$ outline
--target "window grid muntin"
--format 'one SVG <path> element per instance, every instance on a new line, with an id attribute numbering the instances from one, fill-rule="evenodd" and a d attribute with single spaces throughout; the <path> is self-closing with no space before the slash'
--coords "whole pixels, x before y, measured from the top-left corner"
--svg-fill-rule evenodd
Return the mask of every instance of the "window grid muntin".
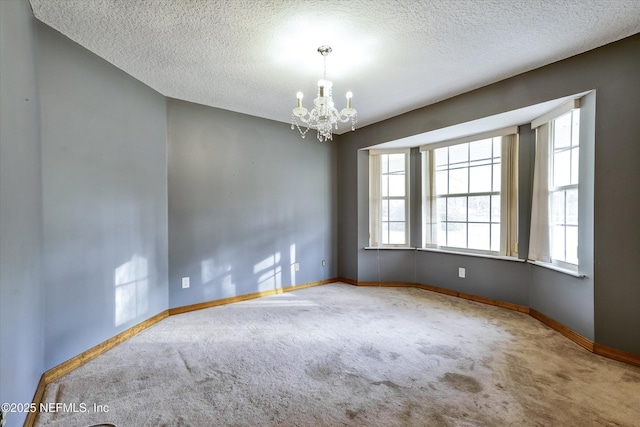
<path id="1" fill-rule="evenodd" d="M 381 170 L 381 199 L 380 230 L 381 244 L 388 246 L 404 246 L 408 245 L 408 234 L 409 236 L 408 223 L 409 219 L 408 186 L 409 172 L 408 174 L 409 155 L 406 153 L 396 153 L 392 154 L 380 154 Z M 385 211 L 384 207 L 389 205 L 391 201 L 400 201 L 404 202 L 404 220 L 401 221 L 391 220 L 390 210 L 387 207 L 387 216 L 383 215 Z M 404 176 L 402 196 L 398 195 L 391 196 L 389 186 L 391 181 L 389 178 L 393 176 Z M 402 242 L 391 242 L 393 225 L 401 225 L 404 232 Z M 391 169 L 392 156 L 404 156 L 403 170 L 395 169 Z"/>
<path id="2" fill-rule="evenodd" d="M 576 239 L 575 260 L 570 259 L 568 247 L 568 236 L 569 230 L 578 230 L 579 219 L 574 223 L 567 221 L 567 192 L 575 191 L 577 205 L 579 195 L 578 191 L 579 179 L 579 110 L 572 110 L 552 120 L 550 124 L 551 150 L 549 174 L 549 203 L 551 238 L 550 237 L 552 260 L 573 265 L 578 265 L 577 237 Z M 559 155 L 569 152 L 567 164 L 569 169 L 568 175 L 570 183 L 556 186 L 556 163 Z M 570 115 L 570 123 L 567 141 L 556 142 L 557 131 L 556 127 L 558 121 L 564 120 Z M 563 205 L 562 210 L 563 215 L 561 221 L 556 221 L 554 213 L 557 209 L 554 205 L 555 195 L 562 194 Z M 560 250 L 556 247 L 557 231 L 559 227 L 562 234 L 562 252 L 560 256 L 556 256 Z"/>
<path id="3" fill-rule="evenodd" d="M 496 174 L 500 174 L 501 160 L 501 136 L 467 143 L 456 146 L 444 147 L 434 150 L 436 155 L 436 187 L 440 186 L 438 182 L 438 172 L 446 172 L 447 183 L 446 188 L 446 193 L 436 193 L 436 199 L 444 201 L 444 221 L 439 211 L 438 216 L 439 229 L 438 234 L 438 246 L 446 248 L 459 248 L 494 253 L 499 253 L 499 232 L 496 243 L 494 236 L 493 227 L 500 227 L 500 222 L 493 221 L 494 203 L 501 203 L 495 196 L 500 197 L 500 180 L 496 181 Z M 474 192 L 469 192 L 471 185 L 471 168 L 484 166 L 490 166 L 491 173 L 490 184 L 492 191 Z M 469 221 L 469 197 L 488 196 L 489 202 L 489 221 Z M 475 224 L 487 225 L 489 228 L 488 249 L 469 248 L 469 225 Z M 459 192 L 451 193 L 450 171 L 467 169 L 466 180 L 466 192 Z M 466 202 L 465 220 L 450 220 L 449 203 L 450 198 L 464 198 Z M 449 228 L 455 224 L 465 225 L 465 246 L 451 246 Z M 490 141 L 490 156 L 478 158 L 471 160 L 471 152 L 472 144 L 483 143 L 488 140 Z M 461 145 L 466 147 L 466 160 L 449 163 L 451 159 L 450 150 L 454 147 L 456 151 L 460 152 Z M 443 246 L 440 233 L 445 233 Z"/>

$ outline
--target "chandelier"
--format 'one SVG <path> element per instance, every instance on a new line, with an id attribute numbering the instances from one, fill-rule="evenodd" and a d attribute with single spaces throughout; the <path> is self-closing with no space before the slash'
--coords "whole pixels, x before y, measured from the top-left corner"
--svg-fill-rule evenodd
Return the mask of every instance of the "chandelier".
<path id="1" fill-rule="evenodd" d="M 323 56 L 324 64 L 324 72 L 323 79 L 318 81 L 318 94 L 313 103 L 314 106 L 310 112 L 302 106 L 303 92 L 297 92 L 297 107 L 293 109 L 291 130 L 297 127 L 303 139 L 310 128 L 317 129 L 317 139 L 322 142 L 328 140 L 332 140 L 332 130 L 338 130 L 338 122 L 346 123 L 351 120 L 351 131 L 355 130 L 355 125 L 357 121 L 357 110 L 351 107 L 351 102 L 353 94 L 350 91 L 346 93 L 347 103 L 347 107 L 339 111 L 335 108 L 332 96 L 332 82 L 326 79 L 326 58 L 328 54 L 332 52 L 332 48 L 328 46 L 320 46 L 317 51 Z M 306 130 L 302 130 L 297 120 L 301 122 L 302 126 L 306 126 Z"/>

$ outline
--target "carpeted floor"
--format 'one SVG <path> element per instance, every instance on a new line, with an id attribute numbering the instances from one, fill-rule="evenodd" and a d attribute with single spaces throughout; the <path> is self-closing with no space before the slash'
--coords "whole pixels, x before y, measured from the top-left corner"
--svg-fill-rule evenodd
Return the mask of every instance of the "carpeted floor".
<path id="1" fill-rule="evenodd" d="M 627 426 L 640 426 L 640 369 L 589 353 L 528 315 L 417 289 L 407 288 L 371 288 L 332 284 L 224 306 L 172 316 L 47 386 L 44 401 L 86 406 L 86 411 L 61 411 L 41 414 L 36 425 L 74 427 L 109 421 L 119 427 L 168 426 Z"/>

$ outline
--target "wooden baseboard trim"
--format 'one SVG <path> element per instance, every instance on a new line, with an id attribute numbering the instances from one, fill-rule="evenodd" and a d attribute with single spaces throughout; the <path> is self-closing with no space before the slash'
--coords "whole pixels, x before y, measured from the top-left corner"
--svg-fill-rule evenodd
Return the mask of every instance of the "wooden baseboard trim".
<path id="1" fill-rule="evenodd" d="M 418 287 L 418 284 L 411 282 L 387 282 L 361 281 L 354 283 L 358 286 L 377 287 Z"/>
<path id="2" fill-rule="evenodd" d="M 640 355 L 628 352 L 604 345 L 595 343 L 576 332 L 553 319 L 536 310 L 529 307 L 502 301 L 425 284 L 406 282 L 383 282 L 359 281 L 342 278 L 337 280 L 357 286 L 407 287 L 412 287 L 478 302 L 528 314 L 534 318 L 590 352 L 615 360 L 640 367 Z"/>
<path id="3" fill-rule="evenodd" d="M 35 403 L 38 408 L 43 399 L 46 385 L 44 373 L 40 379 L 33 398 L 33 403 Z M 38 412 L 28 412 L 23 425 L 25 427 L 33 427 L 37 418 Z"/>
<path id="4" fill-rule="evenodd" d="M 602 344 L 594 343 L 594 348 L 593 352 L 596 354 L 619 361 L 640 367 L 640 355 L 628 352 L 604 345 Z"/>
<path id="5" fill-rule="evenodd" d="M 459 296 L 459 292 L 448 289 L 425 284 L 418 284 L 417 286 L 421 289 L 429 291 L 443 294 L 451 296 L 458 297 Z"/>
<path id="6" fill-rule="evenodd" d="M 100 355 L 111 349 L 151 326 L 168 317 L 168 310 L 164 310 L 148 319 L 120 333 L 76 356 L 46 371 L 42 375 L 33 398 L 33 403 L 39 407 L 43 399 L 46 386 L 53 381 L 74 370 Z M 26 427 L 32 427 L 37 419 L 38 411 L 28 413 L 23 425 Z"/>
<path id="7" fill-rule="evenodd" d="M 357 281 L 343 277 L 339 277 L 335 280 L 338 282 L 342 282 L 353 285 L 357 285 L 358 283 Z"/>
<path id="8" fill-rule="evenodd" d="M 485 304 L 499 307 L 528 314 L 529 312 L 529 307 L 524 306 L 517 304 L 494 299 L 465 293 L 459 293 L 458 297 Z"/>
<path id="9" fill-rule="evenodd" d="M 529 309 L 528 307 L 495 299 L 465 293 L 424 284 L 408 282 L 356 282 L 352 284 L 359 286 L 371 286 L 394 287 L 412 287 L 434 292 L 482 303 L 525 313 L 529 313 Z"/>
<path id="10" fill-rule="evenodd" d="M 179 314 L 188 312 L 257 298 L 272 295 L 333 283 L 341 280 L 337 278 L 331 278 L 297 285 L 228 298 L 168 309 L 128 329 L 76 356 L 48 370 L 42 375 L 32 401 L 39 407 L 44 395 L 46 385 L 81 366 L 100 355 L 171 315 Z M 23 426 L 28 427 L 33 426 L 37 417 L 38 412 L 28 413 Z"/>
<path id="11" fill-rule="evenodd" d="M 528 314 L 588 350 L 596 354 L 636 366 L 640 366 L 640 355 L 595 343 L 577 333 L 558 322 L 535 310 L 525 306 L 424 284 L 408 282 L 362 282 L 342 277 L 337 277 L 308 283 L 216 300 L 168 309 L 130 328 L 45 372 L 41 377 L 32 402 L 39 406 L 44 396 L 46 385 L 68 373 L 164 319 L 172 315 L 273 295 L 338 282 L 342 282 L 357 286 L 408 287 L 412 287 L 478 302 Z M 24 427 L 32 427 L 36 420 L 37 412 L 28 413 L 24 423 Z"/>
<path id="12" fill-rule="evenodd" d="M 318 281 L 305 283 L 299 285 L 295 285 L 283 288 L 279 288 L 242 295 L 209 301 L 201 303 L 171 308 L 168 311 L 170 315 L 180 314 L 193 311 L 244 301 L 293 291 L 336 282 L 339 279 L 334 278 Z"/>
<path id="13" fill-rule="evenodd" d="M 529 313 L 531 316 L 552 329 L 558 332 L 567 338 L 591 352 L 594 352 L 594 343 L 590 340 L 551 318 L 535 310 L 530 308 Z"/>
<path id="14" fill-rule="evenodd" d="M 91 360 L 153 325 L 169 316 L 167 309 L 150 318 L 116 335 L 78 355 L 50 369 L 43 374 L 45 385 L 81 366 Z"/>
<path id="15" fill-rule="evenodd" d="M 171 315 L 238 302 L 261 297 L 283 293 L 336 282 L 337 278 L 323 280 L 260 292 L 196 304 L 168 309 L 116 335 L 80 354 L 50 369 L 43 374 L 44 385 L 48 384 L 58 378 L 68 373 L 130 338 Z"/>

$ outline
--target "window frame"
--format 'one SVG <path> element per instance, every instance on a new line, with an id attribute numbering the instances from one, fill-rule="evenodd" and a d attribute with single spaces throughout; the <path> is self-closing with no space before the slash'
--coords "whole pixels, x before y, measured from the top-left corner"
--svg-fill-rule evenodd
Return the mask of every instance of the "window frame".
<path id="1" fill-rule="evenodd" d="M 550 120 L 549 155 L 549 186 L 548 190 L 549 194 L 549 242 L 550 248 L 551 264 L 565 269 L 578 271 L 580 264 L 578 246 L 578 235 L 580 228 L 580 218 L 578 206 L 579 202 L 580 194 L 579 186 L 580 182 L 579 175 L 580 163 L 579 159 L 580 141 L 579 129 L 580 125 L 580 106 L 561 113 Z M 570 183 L 563 185 L 555 185 L 556 159 L 556 154 L 563 151 L 568 151 L 570 155 L 569 163 L 570 167 L 569 175 Z M 570 128 L 571 132 L 569 137 L 570 145 L 567 147 L 556 148 L 556 141 L 555 134 L 556 122 L 568 114 L 572 115 Z M 576 232 L 576 263 L 567 260 L 567 227 L 575 228 Z M 576 220 L 575 224 L 567 222 L 567 217 L 566 200 L 568 191 L 576 191 Z M 555 251 L 554 246 L 555 239 L 554 230 L 558 226 L 563 227 L 564 233 L 563 239 L 564 259 L 554 258 Z M 564 194 L 563 222 L 557 224 L 554 219 L 554 194 L 560 194 Z M 573 158 L 576 154 L 579 158 L 577 163 L 578 171 L 575 175 L 575 182 L 572 168 L 574 167 Z M 576 124 L 576 119 L 578 129 L 577 144 L 574 145 L 574 135 Z"/>
<path id="2" fill-rule="evenodd" d="M 506 128 L 451 140 L 437 142 L 421 146 L 422 158 L 422 213 L 423 249 L 468 254 L 484 255 L 491 257 L 518 257 L 517 246 L 518 226 L 517 222 L 518 198 L 517 183 L 514 189 L 510 183 L 504 182 L 512 179 L 517 182 L 518 144 L 518 126 L 511 126 Z M 485 165 L 491 165 L 492 175 L 491 181 L 494 182 L 495 164 L 500 164 L 500 190 L 496 191 L 492 186 L 492 191 L 457 193 L 450 193 L 445 196 L 437 195 L 437 187 L 435 152 L 439 149 L 467 143 L 468 144 L 494 138 L 501 138 L 499 145 L 500 153 L 499 162 L 495 161 L 495 142 L 491 140 L 492 152 L 490 162 Z M 491 207 L 492 200 L 490 197 L 489 221 L 480 223 L 489 225 L 489 249 L 469 248 L 469 234 L 468 225 L 479 222 L 469 220 L 469 210 L 467 205 L 466 220 L 462 222 L 467 225 L 466 240 L 466 247 L 446 245 L 439 245 L 437 236 L 441 222 L 437 210 L 437 202 L 438 198 L 459 197 L 466 197 L 467 202 L 470 196 L 500 196 L 500 215 L 499 222 L 493 221 Z M 498 251 L 492 243 L 493 237 L 491 231 L 491 225 L 499 227 L 498 238 Z M 505 138 L 513 135 L 512 144 L 513 149 L 505 158 Z M 473 162 L 469 157 L 466 168 L 469 171 L 473 166 Z M 508 171 L 504 170 L 506 161 L 508 165 Z M 467 179 L 469 184 L 471 178 L 468 172 Z M 507 199 L 503 200 L 504 194 L 508 194 Z M 515 175 L 506 177 L 511 173 Z M 503 226 L 502 221 L 507 221 Z"/>
<path id="3" fill-rule="evenodd" d="M 369 166 L 370 170 L 369 189 L 369 247 L 390 248 L 407 248 L 411 247 L 411 197 L 412 189 L 410 183 L 410 174 L 411 154 L 410 149 L 369 149 Z M 394 155 L 395 154 L 404 154 L 404 196 L 399 196 L 383 195 L 382 183 L 384 174 L 382 166 L 382 156 Z M 403 200 L 405 206 L 404 221 L 393 221 L 383 219 L 383 204 L 385 200 Z M 404 243 L 383 243 L 383 225 L 386 221 L 387 225 L 394 222 L 400 222 L 404 223 Z M 374 163 L 378 161 L 378 167 Z"/>
<path id="4" fill-rule="evenodd" d="M 493 187 L 495 180 L 495 165 L 498 164 L 502 167 L 502 161 L 501 154 L 498 158 L 501 160 L 496 162 L 494 138 L 502 138 L 500 137 L 492 137 L 450 146 L 442 147 L 433 150 L 437 157 L 437 151 L 446 149 L 448 150 L 453 146 L 467 145 L 467 161 L 452 163 L 449 160 L 446 164 L 446 169 L 441 169 L 436 161 L 435 167 L 436 181 L 436 189 L 438 186 L 437 172 L 447 171 L 447 183 L 448 189 L 446 193 L 438 193 L 437 189 L 434 196 L 436 205 L 439 205 L 439 200 L 445 200 L 445 220 L 441 222 L 439 217 L 437 225 L 444 224 L 447 229 L 450 224 L 464 224 L 466 231 L 465 235 L 466 247 L 458 246 L 451 246 L 448 241 L 443 245 L 436 243 L 436 247 L 444 250 L 455 251 L 460 251 L 497 256 L 500 255 L 500 238 L 498 234 L 498 250 L 493 250 L 491 228 L 495 226 L 500 226 L 500 222 L 493 221 L 493 215 L 492 204 L 495 200 L 494 196 L 500 197 L 501 191 L 496 191 Z M 471 176 L 472 168 L 481 166 L 491 166 L 491 191 L 477 192 L 471 192 Z M 470 247 L 469 237 L 470 233 L 469 229 L 471 224 L 485 224 L 489 225 L 489 249 L 474 248 Z M 488 221 L 474 221 L 469 218 L 469 200 L 473 197 L 482 197 L 487 195 L 489 199 Z M 450 220 L 448 215 L 449 207 L 448 199 L 460 199 L 462 198 L 466 199 L 465 220 Z M 466 180 L 467 192 L 451 192 L 450 186 L 451 176 L 450 172 L 453 170 L 460 170 L 467 169 Z M 471 144 L 485 141 L 491 138 L 491 157 L 485 159 L 471 160 Z M 488 163 L 480 165 L 473 165 L 473 161 L 488 161 Z M 502 149 L 502 141 L 500 141 L 500 152 Z M 442 216 L 438 210 L 438 217 Z M 450 233 L 447 231 L 447 238 Z"/>
<path id="5" fill-rule="evenodd" d="M 532 202 L 532 225 L 530 239 L 530 249 L 527 259 L 535 264 L 552 268 L 582 277 L 579 273 L 582 269 L 579 244 L 580 240 L 580 235 L 586 224 L 580 225 L 583 221 L 580 204 L 581 193 L 584 191 L 582 182 L 583 172 L 579 170 L 584 166 L 581 153 L 583 149 L 580 98 L 574 98 L 531 122 L 531 127 L 536 130 L 536 163 L 533 168 L 538 171 L 538 162 L 542 162 L 547 171 L 542 183 L 534 175 L 534 198 Z M 569 174 L 569 184 L 554 185 L 555 162 L 555 129 L 556 121 L 568 114 L 572 114 L 570 129 L 569 145 L 565 150 L 571 152 L 577 149 L 577 158 L 578 172 L 574 175 L 576 182 L 572 182 L 573 177 L 570 169 Z M 567 225 L 576 228 L 576 264 L 566 260 L 567 247 L 566 230 L 566 191 L 576 191 L 577 195 L 576 208 L 576 223 Z M 553 244 L 554 240 L 553 229 L 555 225 L 553 207 L 553 193 L 565 193 L 564 223 L 558 225 L 564 226 L 564 259 L 558 259 L 554 257 L 555 250 Z M 536 186 L 541 187 L 547 194 L 538 196 L 546 200 L 535 199 Z M 535 208 L 546 204 L 546 219 L 540 218 L 540 212 Z M 543 237 L 535 236 L 534 231 L 534 219 L 536 215 L 536 230 Z M 539 157 L 538 151 L 546 155 L 546 159 Z M 574 144 L 574 131 L 577 137 L 578 143 Z M 572 159 L 573 152 L 570 157 L 569 164 L 573 167 Z M 572 120 L 577 113 L 577 124 Z M 544 132 L 544 138 L 539 132 Z M 544 147 L 538 146 L 542 142 Z"/>

